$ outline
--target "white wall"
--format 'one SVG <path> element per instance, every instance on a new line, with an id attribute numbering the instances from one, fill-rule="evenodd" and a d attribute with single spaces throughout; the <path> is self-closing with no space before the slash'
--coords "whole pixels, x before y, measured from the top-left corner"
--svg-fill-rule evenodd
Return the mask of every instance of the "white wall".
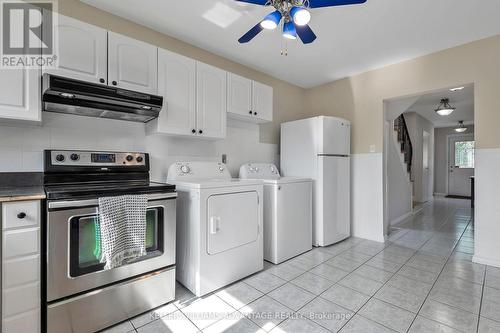
<path id="1" fill-rule="evenodd" d="M 448 135 L 458 134 L 454 131 L 454 127 L 447 127 L 445 128 L 436 128 L 434 132 L 435 140 L 435 161 L 434 184 L 434 193 L 441 195 L 445 195 L 448 194 L 447 183 L 448 172 L 447 159 Z M 467 131 L 460 134 L 474 134 L 474 125 L 467 125 Z"/>
<path id="2" fill-rule="evenodd" d="M 434 183 L 433 179 L 434 175 L 434 127 L 432 123 L 418 114 L 413 112 L 409 112 L 404 114 L 411 140 L 413 149 L 412 176 L 415 200 L 419 202 L 424 202 L 430 199 L 429 196 L 423 193 L 423 131 L 430 133 L 429 156 L 429 187 L 430 185 L 429 193 L 433 193 L 432 188 Z"/>
<path id="3" fill-rule="evenodd" d="M 475 223 L 475 248 L 473 260 L 475 262 L 500 267 L 500 261 L 498 253 L 499 244 L 500 226 L 498 222 L 500 214 L 500 206 L 498 202 L 498 190 L 500 187 L 500 178 L 491 176 L 498 174 L 498 167 L 500 164 L 500 149 L 476 149 L 475 154 L 475 182 L 476 188 L 475 199 L 475 221 L 490 221 L 495 223 Z M 478 187 L 482 190 L 477 191 Z"/>
<path id="4" fill-rule="evenodd" d="M 203 160 L 220 161 L 222 154 L 228 154 L 228 166 L 233 176 L 237 176 L 240 165 L 247 162 L 264 162 L 275 163 L 279 161 L 277 144 L 259 143 L 259 129 L 258 125 L 232 120 L 228 120 L 227 139 L 217 141 L 209 141 L 197 139 L 161 136 L 146 136 L 145 125 L 140 123 L 59 114 L 45 112 L 43 116 L 43 125 L 39 127 L 32 127 L 25 125 L 0 124 L 0 172 L 43 172 L 43 157 L 42 150 L 47 149 L 70 149 L 128 151 L 143 151 L 151 154 L 151 179 L 158 181 L 165 181 L 168 167 L 171 163 L 184 160 Z"/>
<path id="5" fill-rule="evenodd" d="M 382 165 L 383 157 L 382 153 L 370 153 L 368 154 L 355 154 L 351 155 L 351 218 L 352 236 L 363 238 L 380 242 L 384 242 L 383 207 L 383 185 L 382 181 L 383 173 Z"/>
<path id="6" fill-rule="evenodd" d="M 394 138 L 396 135 L 394 130 L 389 132 L 389 138 L 387 146 L 387 177 L 388 213 L 389 225 L 397 223 L 410 214 L 412 210 L 412 187 L 406 165 L 402 159 L 402 155 L 400 148 L 400 143 Z"/>

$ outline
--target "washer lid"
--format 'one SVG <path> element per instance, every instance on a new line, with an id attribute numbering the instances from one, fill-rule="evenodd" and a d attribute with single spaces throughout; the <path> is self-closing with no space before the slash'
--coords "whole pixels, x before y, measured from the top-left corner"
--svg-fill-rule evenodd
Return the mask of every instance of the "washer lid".
<path id="1" fill-rule="evenodd" d="M 253 180 L 231 179 L 191 179 L 189 180 L 170 181 L 169 183 L 173 184 L 177 186 L 187 187 L 195 189 L 226 188 L 246 186 L 261 186 L 264 184 L 262 180 Z"/>
<path id="2" fill-rule="evenodd" d="M 290 177 L 282 177 L 278 179 L 267 179 L 263 180 L 265 184 L 273 184 L 278 185 L 292 183 L 308 183 L 312 182 L 312 179 L 308 178 Z"/>

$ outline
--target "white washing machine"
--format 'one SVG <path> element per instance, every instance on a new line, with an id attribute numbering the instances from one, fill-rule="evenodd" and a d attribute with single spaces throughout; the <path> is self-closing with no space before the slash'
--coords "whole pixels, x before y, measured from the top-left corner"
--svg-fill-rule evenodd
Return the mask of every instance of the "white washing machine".
<path id="1" fill-rule="evenodd" d="M 264 259 L 275 264 L 280 263 L 312 249 L 312 180 L 307 178 L 287 177 L 281 177 L 277 167 L 272 164 L 261 164 L 253 163 L 240 166 L 240 179 L 262 179 L 264 183 Z"/>
<path id="2" fill-rule="evenodd" d="M 175 184 L 178 195 L 177 206 L 177 242 L 176 246 L 177 270 L 177 280 L 197 296 L 202 296 L 263 269 L 263 234 L 262 230 L 263 212 L 262 204 L 263 192 L 263 182 L 259 180 L 245 180 L 233 179 L 224 164 L 213 162 L 183 162 L 170 165 L 167 179 L 168 183 Z"/>

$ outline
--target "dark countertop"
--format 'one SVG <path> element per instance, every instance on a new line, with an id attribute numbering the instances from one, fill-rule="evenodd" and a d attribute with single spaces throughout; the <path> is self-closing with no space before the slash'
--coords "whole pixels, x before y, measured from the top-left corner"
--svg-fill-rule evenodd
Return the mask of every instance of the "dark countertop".
<path id="1" fill-rule="evenodd" d="M 45 198 L 45 192 L 42 184 L 43 178 L 41 173 L 0 173 L 0 202 L 35 200 L 40 200 Z"/>
<path id="2" fill-rule="evenodd" d="M 45 192 L 43 186 L 28 186 L 24 187 L 16 187 L 12 188 L 4 187 L 0 187 L 0 202 L 19 201 L 34 200 L 38 200 L 45 199 Z"/>

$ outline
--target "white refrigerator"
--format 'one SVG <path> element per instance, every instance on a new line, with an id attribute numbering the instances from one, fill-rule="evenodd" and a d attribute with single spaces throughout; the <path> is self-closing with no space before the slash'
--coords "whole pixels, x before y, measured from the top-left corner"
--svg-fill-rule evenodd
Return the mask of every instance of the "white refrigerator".
<path id="1" fill-rule="evenodd" d="M 350 122 L 341 118 L 322 116 L 284 123 L 281 126 L 281 166 L 282 176 L 308 177 L 313 179 L 313 246 L 327 246 L 348 238 L 350 234 Z"/>

